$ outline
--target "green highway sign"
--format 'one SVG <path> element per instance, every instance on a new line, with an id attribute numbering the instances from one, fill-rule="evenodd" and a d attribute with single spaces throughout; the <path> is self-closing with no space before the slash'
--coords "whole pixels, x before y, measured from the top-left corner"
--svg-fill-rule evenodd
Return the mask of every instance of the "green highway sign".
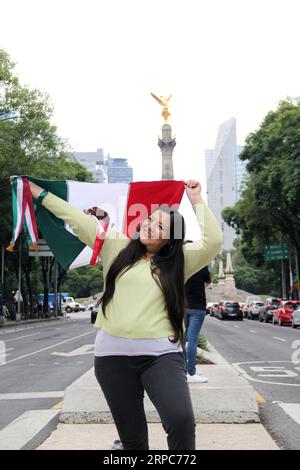
<path id="1" fill-rule="evenodd" d="M 288 245 L 286 244 L 273 244 L 271 245 L 266 245 L 264 248 L 264 255 L 265 261 L 280 260 L 288 259 L 289 256 L 288 251 Z"/>

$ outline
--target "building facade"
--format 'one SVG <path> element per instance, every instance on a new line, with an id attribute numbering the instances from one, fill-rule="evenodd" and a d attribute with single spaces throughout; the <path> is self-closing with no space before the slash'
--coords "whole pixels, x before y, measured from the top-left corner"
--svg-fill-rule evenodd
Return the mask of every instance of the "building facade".
<path id="1" fill-rule="evenodd" d="M 68 157 L 72 160 L 79 163 L 87 169 L 92 174 L 94 181 L 102 183 L 113 183 L 118 182 L 125 183 L 133 181 L 133 169 L 129 166 L 126 158 L 113 158 L 109 155 L 105 158 L 103 149 L 97 149 L 97 152 L 72 152 Z"/>
<path id="2" fill-rule="evenodd" d="M 215 149 L 210 149 L 205 151 L 206 176 L 207 184 L 207 195 L 208 205 L 216 217 L 222 229 L 223 235 L 223 249 L 226 251 L 233 249 L 233 241 L 236 236 L 235 231 L 226 224 L 223 220 L 221 214 L 224 208 L 235 204 L 239 198 L 241 193 L 243 179 L 246 177 L 246 162 L 239 160 L 239 155 L 244 148 L 236 144 L 236 119 L 232 118 L 221 124 L 218 131 L 216 142 Z"/>
<path id="3" fill-rule="evenodd" d="M 129 166 L 126 158 L 111 158 L 109 155 L 106 162 L 107 168 L 108 179 L 108 183 L 128 183 L 133 181 L 133 169 Z"/>

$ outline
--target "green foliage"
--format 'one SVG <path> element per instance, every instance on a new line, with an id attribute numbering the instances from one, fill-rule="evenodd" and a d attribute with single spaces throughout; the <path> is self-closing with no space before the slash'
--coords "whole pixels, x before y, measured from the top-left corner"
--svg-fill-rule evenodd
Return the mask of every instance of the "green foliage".
<path id="1" fill-rule="evenodd" d="M 252 256 L 259 266 L 263 263 L 262 254 L 263 246 L 271 241 L 273 243 L 286 241 L 300 249 L 300 111 L 300 101 L 289 99 L 280 103 L 277 110 L 269 112 L 259 129 L 247 137 L 245 147 L 240 158 L 248 161 L 247 168 L 249 176 L 245 189 L 239 202 L 232 208 L 226 208 L 223 212 L 223 218 L 229 225 L 242 232 L 243 249 L 246 257 Z"/>
<path id="2" fill-rule="evenodd" d="M 0 49 L 0 82 L 5 83 L 5 96 L 0 105 L 0 113 L 9 112 L 15 119 L 0 120 L 0 218 L 1 222 L 0 239 L 0 244 L 6 247 L 10 242 L 12 230 L 11 188 L 9 177 L 13 175 L 29 175 L 47 179 L 69 179 L 81 181 L 91 181 L 91 174 L 80 164 L 68 160 L 66 156 L 68 149 L 66 142 L 58 136 L 56 127 L 51 123 L 53 109 L 47 94 L 20 84 L 19 78 L 14 73 L 14 64 L 5 50 Z M 24 256 L 23 265 L 25 275 L 30 272 L 34 283 L 30 283 L 30 275 L 26 276 L 26 289 L 24 281 L 23 287 L 25 295 L 27 290 L 30 298 L 37 290 L 42 291 L 40 268 L 40 263 Z M 16 286 L 18 257 L 17 252 L 11 254 L 6 252 L 5 259 L 5 284 L 6 298 Z"/>
<path id="3" fill-rule="evenodd" d="M 98 267 L 90 266 L 86 266 L 73 270 L 69 271 L 65 280 L 62 285 L 62 291 L 67 292 L 72 296 L 76 298 L 82 298 L 89 297 L 93 295 L 97 294 L 102 291 L 103 287 L 103 275 L 102 270 Z"/>
<path id="4" fill-rule="evenodd" d="M 292 268 L 295 269 L 294 252 L 296 251 L 299 265 L 300 244 L 300 100 L 288 99 L 279 103 L 278 108 L 268 113 L 258 130 L 252 133 L 247 137 L 245 146 L 240 158 L 248 161 L 247 168 L 249 175 L 244 188 L 241 199 L 232 207 L 224 209 L 222 216 L 226 223 L 235 229 L 237 234 L 241 234 L 240 251 L 245 260 L 252 268 L 237 269 L 235 273 L 237 279 L 244 287 L 253 285 L 250 279 L 254 279 L 254 286 L 264 286 L 267 279 L 273 279 L 273 287 L 277 289 L 279 278 L 279 262 L 265 264 L 263 254 L 264 246 L 268 244 L 287 243 L 292 257 Z M 260 272 L 253 269 L 260 268 Z"/>

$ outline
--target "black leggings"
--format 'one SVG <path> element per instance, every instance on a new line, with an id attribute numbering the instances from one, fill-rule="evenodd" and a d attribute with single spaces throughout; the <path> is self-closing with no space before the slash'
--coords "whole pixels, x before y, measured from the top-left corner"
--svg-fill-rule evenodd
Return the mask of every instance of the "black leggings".
<path id="1" fill-rule="evenodd" d="M 136 450 L 149 449 L 148 436 L 148 431 L 143 401 L 145 390 L 158 412 L 167 435 L 169 450 L 195 450 L 195 421 L 190 394 L 186 379 L 185 361 L 183 354 L 175 352 L 157 356 L 113 356 L 95 357 L 95 374 L 103 392 L 111 412 L 121 440 L 125 450 Z"/>

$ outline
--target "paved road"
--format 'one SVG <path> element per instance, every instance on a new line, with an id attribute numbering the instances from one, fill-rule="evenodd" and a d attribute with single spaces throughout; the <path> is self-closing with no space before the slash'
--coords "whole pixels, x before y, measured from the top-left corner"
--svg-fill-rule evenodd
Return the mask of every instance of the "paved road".
<path id="1" fill-rule="evenodd" d="M 276 325 L 260 323 L 256 321 L 246 320 L 242 322 L 230 321 L 222 321 L 207 316 L 203 329 L 209 341 L 221 354 L 241 372 L 260 395 L 258 399 L 262 421 L 269 432 L 280 447 L 286 449 L 300 449 L 300 329 L 295 330 L 290 327 L 280 327 Z"/>
<path id="2" fill-rule="evenodd" d="M 54 407 L 59 408 L 59 404 L 63 399 L 65 389 L 75 380 L 92 367 L 94 354 L 94 341 L 96 333 L 95 329 L 89 320 L 89 313 L 71 314 L 71 319 L 19 327 L 0 332 L 0 441 L 6 438 L 13 422 L 17 419 L 16 428 L 20 427 L 19 421 L 34 427 L 35 423 L 43 429 L 45 422 L 54 427 L 50 417 L 57 418 L 56 412 L 52 411 Z M 43 412 L 36 414 L 33 410 L 44 410 L 44 419 Z M 38 416 L 40 424 L 36 423 L 36 416 Z"/>

